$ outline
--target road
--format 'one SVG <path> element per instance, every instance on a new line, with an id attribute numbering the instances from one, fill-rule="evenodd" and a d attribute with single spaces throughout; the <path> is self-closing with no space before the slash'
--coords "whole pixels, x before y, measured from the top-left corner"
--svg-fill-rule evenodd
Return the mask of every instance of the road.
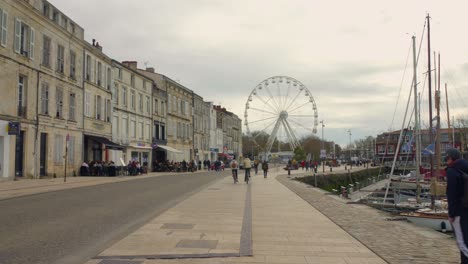
<path id="1" fill-rule="evenodd" d="M 33 263 L 48 264 L 79 264 L 83 263 L 161 213 L 205 187 L 212 182 L 229 174 L 223 173 L 208 172 L 193 174 L 181 174 L 146 178 L 123 182 L 99 185 L 46 193 L 0 201 L 0 264 L 29 264 Z"/>

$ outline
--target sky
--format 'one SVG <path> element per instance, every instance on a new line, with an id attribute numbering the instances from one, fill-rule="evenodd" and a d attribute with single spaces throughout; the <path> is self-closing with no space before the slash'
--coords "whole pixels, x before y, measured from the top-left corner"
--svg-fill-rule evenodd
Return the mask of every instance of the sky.
<path id="1" fill-rule="evenodd" d="M 358 0 L 353 1 L 273 0 L 98 0 L 48 0 L 85 30 L 85 40 L 96 39 L 107 55 L 119 61 L 132 60 L 138 61 L 138 68 L 153 67 L 159 72 L 179 82 L 209 101 L 220 104 L 243 119 L 246 103 L 252 91 L 259 83 L 273 76 L 288 76 L 297 80 L 309 90 L 317 106 L 318 121 L 323 121 L 323 135 L 325 140 L 334 142 L 344 147 L 352 141 L 401 128 L 412 80 L 411 36 L 415 35 L 418 49 L 424 32 L 417 72 L 418 90 L 421 94 L 421 125 L 428 125 L 428 86 L 425 80 L 427 76 L 427 28 L 424 21 L 429 12 L 431 19 L 431 52 L 440 52 L 441 64 L 442 101 L 445 102 L 444 84 L 447 83 L 450 115 L 456 118 L 467 112 L 468 65 L 468 41 L 464 26 L 468 1 L 418 1 L 396 0 L 392 1 Z M 444 103 L 441 109 L 442 126 L 447 126 L 446 107 Z M 322 137 L 322 126 L 319 122 L 317 136 Z M 312 123 L 302 125 L 313 127 Z"/>

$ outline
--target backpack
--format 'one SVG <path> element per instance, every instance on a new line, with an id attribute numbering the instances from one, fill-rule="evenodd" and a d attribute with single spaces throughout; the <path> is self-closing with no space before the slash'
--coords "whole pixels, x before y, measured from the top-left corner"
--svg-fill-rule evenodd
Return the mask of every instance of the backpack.
<path id="1" fill-rule="evenodd" d="M 232 161 L 231 164 L 231 168 L 235 169 L 236 167 L 237 169 L 237 163 L 234 161 Z"/>

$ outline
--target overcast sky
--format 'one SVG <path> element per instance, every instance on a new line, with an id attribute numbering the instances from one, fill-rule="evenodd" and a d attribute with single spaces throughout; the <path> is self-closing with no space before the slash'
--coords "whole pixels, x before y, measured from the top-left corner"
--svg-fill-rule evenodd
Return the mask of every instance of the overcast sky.
<path id="1" fill-rule="evenodd" d="M 390 129 L 400 129 L 412 76 L 412 56 L 405 71 L 412 34 L 416 35 L 419 46 L 427 13 L 431 14 L 431 49 L 441 53 L 441 73 L 442 87 L 447 81 L 449 92 L 450 115 L 457 116 L 467 111 L 468 61 L 468 40 L 466 36 L 465 19 L 468 8 L 468 1 L 409 1 L 405 0 L 383 1 L 370 1 L 255 0 L 132 0 L 48 0 L 85 29 L 85 38 L 90 42 L 94 37 L 103 47 L 105 53 L 116 60 L 137 60 L 141 69 L 146 65 L 192 89 L 206 100 L 222 105 L 243 119 L 245 104 L 252 89 L 262 81 L 272 76 L 285 75 L 297 79 L 310 90 L 318 108 L 319 120 L 324 120 L 324 138 L 344 146 L 349 143 L 349 129 L 353 140 L 376 135 Z M 425 37 L 418 68 L 419 89 L 422 90 L 427 66 L 427 41 Z M 423 122 L 428 119 L 426 109 L 421 112 Z M 427 100 L 427 83 L 422 97 Z M 392 118 L 397 104 L 396 118 L 392 125 Z M 442 116 L 446 127 L 445 104 Z M 401 99 L 396 103 L 401 86 Z M 320 123 L 317 136 L 321 136 Z"/>

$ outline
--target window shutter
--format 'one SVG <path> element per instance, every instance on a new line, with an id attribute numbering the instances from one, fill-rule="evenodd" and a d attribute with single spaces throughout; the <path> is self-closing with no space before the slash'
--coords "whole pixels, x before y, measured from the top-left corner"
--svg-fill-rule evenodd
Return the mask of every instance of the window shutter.
<path id="1" fill-rule="evenodd" d="M 20 53 L 20 49 L 21 33 L 21 21 L 16 18 L 15 19 L 15 34 L 14 49 L 16 53 Z"/>
<path id="2" fill-rule="evenodd" d="M 35 30 L 32 28 L 30 28 L 30 44 L 29 49 L 30 47 L 29 54 L 29 58 L 34 59 L 35 40 Z"/>
<path id="3" fill-rule="evenodd" d="M 95 100 L 94 101 L 95 105 L 94 103 L 95 109 L 95 118 L 98 119 L 100 118 L 98 118 L 98 114 L 97 99 L 97 95 L 95 95 Z"/>
<path id="4" fill-rule="evenodd" d="M 7 24 L 8 18 L 7 20 L 8 15 L 4 10 L 3 12 L 3 16 L 0 11 L 0 24 L 2 25 L 0 29 L 1 43 L 1 45 L 6 46 L 7 40 Z"/>

